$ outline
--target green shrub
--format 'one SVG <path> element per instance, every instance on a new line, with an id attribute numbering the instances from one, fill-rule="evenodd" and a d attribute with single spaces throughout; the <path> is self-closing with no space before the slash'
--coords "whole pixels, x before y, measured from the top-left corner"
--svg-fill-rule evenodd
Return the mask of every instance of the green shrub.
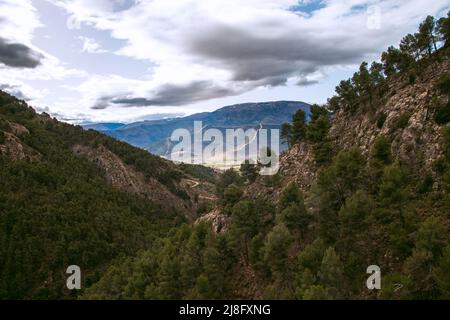
<path id="1" fill-rule="evenodd" d="M 378 117 L 377 120 L 377 126 L 380 130 L 383 127 L 385 122 L 387 118 L 387 115 L 385 113 L 381 113 Z"/>
<path id="2" fill-rule="evenodd" d="M 450 161 L 450 127 L 446 126 L 448 127 L 444 127 L 442 131 L 442 143 L 444 151 L 444 153 L 448 161 Z"/>
<path id="3" fill-rule="evenodd" d="M 325 141 L 323 142 L 315 145 L 313 149 L 314 158 L 317 164 L 321 166 L 327 164 L 331 161 L 332 157 L 332 146 L 330 142 L 329 141 Z"/>
<path id="4" fill-rule="evenodd" d="M 434 182 L 432 176 L 428 175 L 423 179 L 423 180 L 419 187 L 419 193 L 423 194 L 429 192 L 432 188 Z"/>
<path id="5" fill-rule="evenodd" d="M 432 168 L 433 166 L 433 171 L 441 175 L 447 170 L 448 166 L 447 160 L 443 157 L 436 159 L 433 163 Z"/>
<path id="6" fill-rule="evenodd" d="M 441 93 L 450 95 L 450 75 L 446 75 L 442 77 L 438 80 L 437 86 L 438 89 Z"/>
<path id="7" fill-rule="evenodd" d="M 394 122 L 391 128 L 391 131 L 394 132 L 400 129 L 405 129 L 407 126 L 409 122 L 411 115 L 407 113 L 400 115 Z"/>
<path id="8" fill-rule="evenodd" d="M 414 73 L 410 73 L 409 76 L 409 84 L 411 84 L 411 85 L 415 83 L 416 79 L 416 74 Z"/>
<path id="9" fill-rule="evenodd" d="M 434 119 L 437 124 L 441 125 L 448 124 L 446 123 L 450 122 L 450 100 L 447 104 L 439 106 L 436 110 L 434 115 Z"/>
<path id="10" fill-rule="evenodd" d="M 381 135 L 381 136 L 377 137 L 374 143 L 371 154 L 372 158 L 373 158 L 385 164 L 386 164 L 390 163 L 391 159 L 391 146 L 387 138 L 386 137 Z"/>
<path id="11" fill-rule="evenodd" d="M 242 195 L 243 194 L 241 189 L 237 186 L 233 184 L 226 188 L 224 192 L 224 199 L 229 202 L 232 202 L 233 204 L 240 200 L 240 199 Z"/>

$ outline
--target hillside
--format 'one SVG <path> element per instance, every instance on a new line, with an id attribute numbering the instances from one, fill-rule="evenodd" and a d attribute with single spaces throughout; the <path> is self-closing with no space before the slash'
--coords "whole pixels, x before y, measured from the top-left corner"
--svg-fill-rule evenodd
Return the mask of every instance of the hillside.
<path id="1" fill-rule="evenodd" d="M 450 295 L 450 140 L 450 58 L 449 43 L 434 51 L 429 37 L 428 44 L 416 57 L 402 45 L 402 49 L 389 48 L 383 55 L 382 63 L 362 64 L 360 69 L 351 79 L 342 81 L 326 106 L 312 106 L 309 123 L 301 113 L 283 133 L 292 147 L 281 155 L 281 170 L 277 176 L 256 177 L 250 166 L 243 166 L 241 176 L 233 171 L 226 171 L 216 185 L 219 198 L 216 208 L 199 219 L 195 225 L 182 227 L 158 247 L 153 248 L 108 270 L 100 281 L 86 291 L 82 298 L 95 299 L 113 298 L 164 299 L 422 299 L 448 299 Z M 381 271 L 381 290 L 369 290 L 366 285 L 368 266 L 377 265 Z"/>
<path id="2" fill-rule="evenodd" d="M 179 118 L 148 121 L 132 123 L 124 126 L 120 126 L 116 129 L 112 129 L 114 126 L 107 125 L 107 129 L 103 124 L 86 126 L 86 128 L 93 128 L 120 140 L 147 150 L 154 154 L 164 156 L 168 156 L 173 146 L 169 139 L 173 131 L 177 129 L 184 128 L 192 132 L 194 121 L 202 121 L 205 130 L 209 128 L 216 128 L 220 130 L 237 127 L 245 129 L 252 128 L 259 128 L 261 123 L 265 127 L 277 128 L 283 123 L 289 121 L 294 113 L 300 109 L 304 110 L 309 114 L 309 105 L 303 102 L 283 101 L 277 102 L 251 103 L 235 105 L 221 108 L 213 112 L 207 112 Z"/>
<path id="3" fill-rule="evenodd" d="M 185 165 L 177 166 L 170 162 L 93 131 L 86 131 L 81 128 L 61 123 L 45 114 L 38 115 L 22 101 L 0 91 L 0 244 L 0 298 L 69 298 L 70 294 L 65 287 L 65 269 L 72 264 L 80 265 L 84 271 L 86 283 L 93 283 L 99 278 L 101 271 L 117 258 L 135 254 L 138 250 L 148 248 L 159 237 L 166 234 L 172 227 L 195 218 L 198 205 L 207 200 L 200 197 L 208 194 L 216 175 L 210 169 Z M 193 182 L 197 184 L 196 188 L 185 187 Z"/>

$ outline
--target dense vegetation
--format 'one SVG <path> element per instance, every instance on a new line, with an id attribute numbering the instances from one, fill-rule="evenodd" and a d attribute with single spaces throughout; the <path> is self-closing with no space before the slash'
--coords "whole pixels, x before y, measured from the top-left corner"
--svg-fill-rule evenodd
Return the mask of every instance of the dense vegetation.
<path id="1" fill-rule="evenodd" d="M 151 246 L 155 238 L 165 235 L 170 228 L 184 221 L 184 215 L 154 204 L 138 196 L 113 189 L 107 182 L 102 171 L 93 163 L 73 155 L 70 147 L 77 143 L 94 147 L 102 144 L 117 154 L 127 163 L 174 189 L 176 181 L 185 173 L 169 163 L 140 150 L 92 131 L 85 131 L 78 127 L 60 123 L 46 116 L 37 116 L 34 111 L 23 103 L 0 91 L 0 144 L 5 144 L 8 132 L 12 132 L 12 124 L 21 124 L 30 132 L 20 135 L 20 142 L 23 146 L 26 158 L 17 160 L 7 154 L 0 154 L 0 298 L 62 298 L 70 293 L 65 289 L 66 267 L 72 264 L 80 265 L 84 273 L 84 284 L 88 286 L 98 280 L 102 271 L 117 257 L 133 255 L 139 250 Z M 191 171 L 200 170 L 183 166 Z"/>
<path id="2" fill-rule="evenodd" d="M 363 64 L 353 78 L 342 82 L 336 89 L 336 94 L 325 107 L 312 106 L 309 122 L 302 110 L 294 115 L 292 124 L 283 125 L 282 137 L 291 146 L 301 142 L 312 145 L 315 159 L 319 167 L 317 180 L 307 199 L 293 182 L 284 188 L 277 204 L 265 200 L 245 197 L 244 186 L 262 179 L 255 176 L 255 164 L 245 163 L 241 166 L 242 176 L 232 170 L 225 172 L 217 185 L 220 211 L 230 219 L 226 231 L 217 233 L 204 223 L 179 228 L 169 237 L 160 240 L 157 246 L 110 268 L 101 280 L 85 292 L 83 298 L 137 298 L 141 299 L 218 298 L 318 299 L 375 298 L 402 299 L 450 299 L 450 216 L 450 129 L 448 125 L 448 103 L 430 106 L 437 124 L 441 125 L 442 133 L 441 145 L 446 155 L 433 164 L 434 176 L 415 171 L 406 163 L 396 160 L 391 153 L 391 136 L 379 135 L 367 157 L 357 148 L 334 151 L 327 135 L 330 128 L 330 113 L 341 111 L 350 114 L 372 110 L 382 105 L 389 83 L 405 76 L 411 86 L 427 64 L 448 58 L 449 35 L 449 17 L 437 21 L 428 16 L 416 35 L 408 35 L 402 42 L 400 49 L 390 48 L 383 54 L 382 63 Z M 373 263 L 382 267 L 382 291 L 369 291 L 366 287 L 366 268 Z M 393 126 L 394 132 L 408 125 L 409 115 L 399 117 Z M 444 77 L 438 81 L 437 86 L 441 93 L 448 94 L 450 80 Z M 376 120 L 376 126 L 382 128 L 387 116 L 381 113 Z"/>
<path id="3" fill-rule="evenodd" d="M 383 287 L 379 297 L 386 298 L 418 299 L 449 298 L 448 268 L 450 256 L 448 217 L 450 211 L 449 184 L 447 180 L 445 190 L 432 191 L 427 180 L 419 180 L 402 164 L 391 161 L 383 139 L 373 149 L 369 167 L 358 149 L 340 152 L 320 174 L 314 196 L 317 200 L 318 214 L 313 214 L 305 206 L 303 195 L 294 184 L 287 185 L 276 207 L 267 202 L 244 199 L 237 180 L 224 190 L 222 209 L 232 220 L 226 233 L 217 234 L 204 224 L 185 226 L 137 258 L 131 258 L 110 269 L 100 282 L 87 291 L 85 298 L 121 298 L 156 299 L 205 298 L 209 299 L 250 297 L 288 299 L 334 299 L 372 297 L 365 287 L 366 267 L 374 263 L 383 266 Z M 422 214 L 433 207 L 433 214 L 426 216 Z M 247 293 L 247 285 L 252 286 L 253 291 Z"/>

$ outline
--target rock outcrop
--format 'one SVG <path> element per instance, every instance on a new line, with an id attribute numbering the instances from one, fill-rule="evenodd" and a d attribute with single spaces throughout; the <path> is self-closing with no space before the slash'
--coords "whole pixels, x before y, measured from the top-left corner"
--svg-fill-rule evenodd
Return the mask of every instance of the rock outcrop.
<path id="1" fill-rule="evenodd" d="M 423 73 L 421 77 L 416 79 L 413 85 L 407 79 L 401 78 L 391 81 L 385 97 L 385 102 L 374 110 L 364 110 L 353 115 L 341 110 L 333 116 L 330 134 L 336 150 L 347 149 L 357 145 L 365 155 L 369 153 L 376 138 L 380 135 L 384 135 L 392 141 L 391 150 L 394 158 L 406 162 L 410 167 L 430 169 L 433 161 L 441 156 L 443 152 L 440 142 L 441 136 L 441 127 L 434 122 L 433 115 L 434 101 L 444 101 L 449 98 L 440 94 L 436 88 L 436 81 L 442 76 L 450 73 L 450 62 L 447 58 L 444 62 L 431 64 Z M 381 117 L 386 118 L 383 124 L 378 128 L 377 121 Z"/>
<path id="2" fill-rule="evenodd" d="M 194 210 L 190 202 L 183 200 L 172 193 L 163 185 L 155 179 L 151 177 L 145 178 L 142 173 L 127 165 L 115 154 L 102 145 L 97 148 L 93 148 L 76 144 L 73 146 L 72 150 L 75 155 L 83 157 L 96 164 L 99 168 L 105 172 L 106 178 L 113 187 L 128 192 L 137 194 L 158 204 L 165 207 L 170 207 L 179 212 L 191 212 Z"/>
<path id="3" fill-rule="evenodd" d="M 407 75 L 397 76 L 397 79 L 389 79 L 387 89 L 377 106 L 362 105 L 353 113 L 342 109 L 331 116 L 331 126 L 329 134 L 334 156 L 341 150 L 347 150 L 353 147 L 358 147 L 366 157 L 369 157 L 375 141 L 381 135 L 385 136 L 391 143 L 391 151 L 394 161 L 400 161 L 406 163 L 411 170 L 419 175 L 434 175 L 432 168 L 434 161 L 445 154 L 442 145 L 442 127 L 434 121 L 435 103 L 448 104 L 448 95 L 441 93 L 435 85 L 442 76 L 450 74 L 450 61 L 447 54 L 441 61 L 436 61 L 428 65 L 416 79 L 411 80 Z M 262 197 L 274 202 L 278 201 L 280 193 L 288 183 L 295 182 L 303 192 L 307 199 L 311 194 L 311 190 L 318 175 L 319 166 L 315 163 L 312 145 L 302 142 L 292 147 L 280 155 L 280 163 L 279 180 L 275 186 L 268 186 L 264 182 L 266 178 L 258 177 L 257 181 L 246 188 L 245 193 L 249 198 L 257 198 Z"/>
<path id="4" fill-rule="evenodd" d="M 29 130 L 27 128 L 20 124 L 4 120 L 2 120 L 2 133 L 4 136 L 3 143 L 0 143 L 0 154 L 6 155 L 15 161 L 28 159 L 33 160 L 37 159 L 40 157 L 39 153 L 28 146 L 22 143 L 21 138 L 29 134 Z"/>

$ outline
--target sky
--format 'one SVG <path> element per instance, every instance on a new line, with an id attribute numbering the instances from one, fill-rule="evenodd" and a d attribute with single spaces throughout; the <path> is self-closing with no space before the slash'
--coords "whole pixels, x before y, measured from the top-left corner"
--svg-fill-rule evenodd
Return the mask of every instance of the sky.
<path id="1" fill-rule="evenodd" d="M 355 72 L 361 62 L 378 60 L 383 50 L 392 45 L 397 45 L 403 36 L 416 30 L 419 23 L 428 15 L 444 16 L 450 7 L 449 0 L 182 0 L 0 0 L 0 89 L 25 100 L 39 112 L 46 112 L 60 120 L 75 123 L 98 122 L 129 122 L 183 115 L 214 110 L 224 106 L 239 103 L 284 100 L 303 101 L 309 103 L 323 103 L 333 95 L 335 86 Z"/>

